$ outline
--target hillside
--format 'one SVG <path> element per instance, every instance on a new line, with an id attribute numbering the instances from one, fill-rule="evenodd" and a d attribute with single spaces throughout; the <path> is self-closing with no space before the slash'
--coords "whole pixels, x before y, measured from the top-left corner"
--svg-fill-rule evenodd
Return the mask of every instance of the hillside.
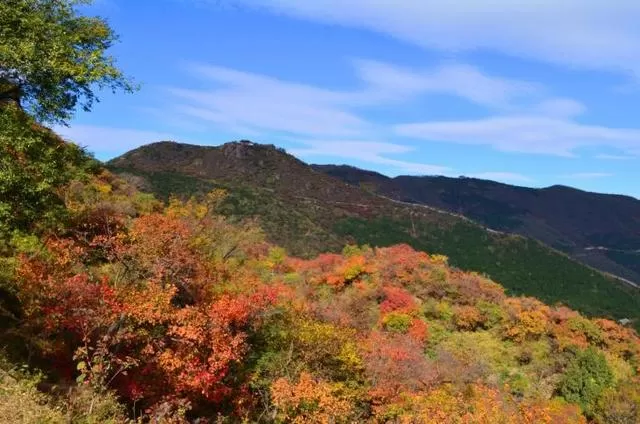
<path id="1" fill-rule="evenodd" d="M 237 422 L 291 423 L 412 422 L 431 424 L 479 423 L 538 424 L 634 423 L 640 418 L 639 381 L 640 339 L 635 331 L 608 319 L 590 319 L 564 306 L 549 306 L 531 297 L 509 297 L 501 286 L 483 276 L 451 267 L 445 256 L 417 251 L 403 244 L 382 248 L 348 245 L 339 254 L 323 253 L 311 259 L 296 258 L 264 240 L 262 231 L 249 221 L 235 222 L 216 213 L 226 195 L 214 189 L 200 200 L 172 201 L 165 206 L 109 172 L 95 167 L 77 171 L 53 187 L 65 216 L 58 225 L 43 231 L 34 225 L 12 233 L 10 246 L 0 257 L 6 266 L 1 286 L 14 296 L 11 318 L 0 331 L 0 421 L 32 423 Z M 305 166 L 271 147 L 231 144 L 197 157 L 208 162 L 219 154 L 251 158 L 294 177 L 277 163 Z M 21 162 L 54 169 L 65 164 L 48 162 L 48 155 L 20 155 Z M 464 243 L 479 237 L 498 250 L 499 239 L 490 240 L 479 226 Z M 162 181 L 179 185 L 206 181 L 189 177 L 174 179 L 164 173 Z M 313 187 L 345 195 L 355 189 L 336 181 L 334 187 Z M 377 220 L 378 235 L 387 234 L 383 227 L 394 222 Z M 239 168 L 221 165 L 217 172 L 235 173 Z M 334 180 L 321 174 L 317 184 L 331 184 Z M 242 172 L 259 176 L 259 169 L 246 166 Z M 264 188 L 275 197 L 279 184 Z M 415 214 L 416 232 L 424 219 Z M 353 218 L 348 225 L 367 225 Z M 142 177 L 127 176 L 142 185 Z M 521 249 L 517 237 L 511 249 Z M 178 151 L 197 149 L 177 145 Z M 44 205 L 42 217 L 53 205 Z"/>
<path id="2" fill-rule="evenodd" d="M 490 232 L 470 221 L 420 206 L 408 206 L 376 196 L 319 173 L 274 147 L 240 143 L 205 149 L 169 143 L 148 146 L 117 162 L 122 167 L 133 156 L 146 170 L 120 174 L 129 181 L 166 195 L 171 191 L 202 194 L 201 200 L 159 202 L 101 167 L 85 153 L 48 132 L 17 125 L 24 138 L 15 139 L 16 132 L 0 132 L 0 147 L 13 175 L 24 171 L 19 184 L 2 185 L 4 209 L 19 211 L 31 202 L 28 195 L 36 186 L 45 199 L 20 220 L 3 217 L 0 286 L 0 421 L 32 423 L 345 422 L 376 422 L 552 424 L 633 423 L 640 418 L 639 382 L 640 340 L 634 330 L 605 318 L 589 318 L 563 306 L 549 306 L 531 297 L 509 297 L 502 286 L 481 275 L 452 267 L 440 251 L 503 274 L 511 284 L 522 283 L 523 292 L 548 289 L 535 282 L 562 281 L 552 287 L 560 295 L 575 293 L 577 280 L 626 308 L 637 300 L 630 291 L 625 305 L 620 286 L 532 240 Z M 288 255 L 281 248 L 265 241 L 263 231 L 248 218 L 255 214 L 284 240 L 295 235 L 285 224 L 292 221 L 302 241 L 291 245 L 302 249 L 314 234 L 326 235 L 311 240 L 337 243 L 356 238 L 391 247 L 345 246 L 340 253 L 322 253 L 309 260 Z M 158 171 L 174 153 L 181 166 Z M 398 243 L 406 237 L 429 254 Z M 593 297 L 571 299 L 588 307 Z M 199 164 L 214 167 L 209 174 Z M 327 195 L 340 199 L 330 205 Z M 193 175 L 179 174 L 183 166 Z M 603 302 L 593 308 L 612 307 Z M 216 187 L 227 187 L 228 196 Z"/>
<path id="3" fill-rule="evenodd" d="M 256 217 L 271 241 L 284 247 L 292 254 L 308 257 L 327 250 L 338 252 L 347 241 L 379 246 L 406 243 L 420 250 L 448 255 L 452 265 L 462 269 L 481 272 L 504 285 L 510 293 L 535 296 L 549 303 L 561 302 L 590 315 L 600 315 L 637 320 L 640 315 L 640 295 L 637 291 L 580 264 L 532 239 L 490 231 L 467 219 L 424 206 L 410 205 L 384 198 L 315 170 L 303 162 L 275 147 L 247 142 L 228 143 L 220 147 L 202 147 L 169 142 L 159 142 L 139 148 L 109 162 L 110 168 L 143 190 L 148 190 L 165 199 L 171 194 L 186 195 L 203 194 L 213 188 L 226 188 L 231 195 L 219 208 L 220 212 L 235 218 Z"/>
<path id="4" fill-rule="evenodd" d="M 349 183 L 308 165 L 274 146 L 242 141 L 208 148 L 163 141 L 136 149 L 106 165 L 50 128 L 70 124 L 76 110 L 90 111 L 102 89 L 130 92 L 137 88 L 107 52 L 118 37 L 103 18 L 89 16 L 91 0 L 0 0 L 0 423 L 33 424 L 353 424 L 640 424 L 640 297 L 636 288 L 588 267 L 534 239 L 494 230 L 474 220 L 415 201 L 392 187 L 381 196 L 374 184 L 381 176 L 370 172 L 362 185 L 356 169 Z M 164 28 L 163 15 L 174 29 L 163 42 L 148 26 L 140 27 L 145 43 L 124 50 L 134 55 L 160 44 L 163 57 L 181 32 L 180 13 L 163 9 L 153 20 Z M 93 147 L 112 137 L 116 150 L 136 131 L 96 132 L 84 132 Z M 127 9 L 129 23 L 140 26 L 139 14 Z M 257 80 L 226 72 L 223 80 Z M 277 83 L 268 95 L 290 91 Z M 199 28 L 192 14 L 187 14 L 189 28 Z M 256 85 L 249 100 L 255 103 L 261 93 Z M 297 121 L 296 114 L 283 113 L 285 119 Z M 144 60 L 153 66 L 153 54 Z"/>
<path id="5" fill-rule="evenodd" d="M 597 269 L 640 283 L 640 200 L 627 196 L 591 193 L 564 186 L 554 186 L 542 189 L 526 188 L 472 178 L 464 178 L 400 176 L 392 178 L 373 172 L 348 166 L 314 165 L 314 169 L 378 194 L 399 200 L 427 205 L 463 215 L 496 230 L 512 232 L 537 239 Z"/>

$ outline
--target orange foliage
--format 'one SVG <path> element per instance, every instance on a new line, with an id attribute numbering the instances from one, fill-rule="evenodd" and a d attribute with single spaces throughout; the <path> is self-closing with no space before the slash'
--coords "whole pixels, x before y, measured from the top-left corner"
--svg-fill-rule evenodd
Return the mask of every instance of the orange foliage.
<path id="1" fill-rule="evenodd" d="M 624 327 L 613 321 L 606 319 L 598 319 L 594 321 L 603 333 L 603 343 L 607 349 L 617 354 L 618 356 L 623 357 L 635 358 L 636 361 L 640 361 L 640 340 L 634 330 L 629 328 Z"/>
<path id="2" fill-rule="evenodd" d="M 454 321 L 457 327 L 462 330 L 474 330 L 482 324 L 484 320 L 479 310 L 475 306 L 465 305 L 460 306 L 456 306 L 454 309 Z"/>
<path id="3" fill-rule="evenodd" d="M 518 341 L 522 341 L 528 339 L 535 339 L 547 333 L 549 325 L 550 308 L 534 298 L 510 298 L 505 301 L 506 306 L 511 318 L 511 322 L 507 326 L 505 333 L 509 338 Z"/>
<path id="4" fill-rule="evenodd" d="M 354 421 L 445 423 L 586 423 L 578 407 L 549 399 L 554 390 L 553 381 L 566 365 L 553 357 L 569 346 L 602 348 L 623 376 L 640 361 L 640 340 L 633 330 L 606 319 L 590 320 L 565 307 L 551 308 L 532 298 L 507 298 L 502 288 L 484 277 L 449 268 L 444 257 L 417 252 L 406 245 L 372 249 L 351 249 L 346 255 L 324 254 L 310 260 L 287 258 L 282 250 L 271 250 L 257 237 L 253 239 L 221 218 L 211 216 L 208 205 L 173 200 L 168 210 L 127 218 L 112 209 L 87 208 L 77 218 L 66 237 L 44 239 L 45 252 L 18 258 L 17 276 L 25 323 L 22 329 L 36 340 L 44 358 L 60 364 L 59 373 L 118 391 L 121 398 L 149 410 L 150 417 L 185 408 L 197 411 L 245 414 L 270 418 L 280 422 L 319 423 Z M 461 351 L 472 343 L 478 343 L 472 354 Z"/>
<path id="5" fill-rule="evenodd" d="M 404 423 L 443 424 L 471 423 L 478 424 L 586 424 L 586 420 L 577 406 L 569 405 L 556 401 L 533 403 L 526 402 L 518 404 L 514 399 L 495 388 L 480 384 L 469 385 L 462 393 L 451 386 L 447 385 L 422 393 L 404 395 L 397 403 L 388 405 L 378 410 L 378 417 L 383 418 L 394 417 L 396 422 Z"/>
<path id="6" fill-rule="evenodd" d="M 429 336 L 428 326 L 425 322 L 418 318 L 414 318 L 411 323 L 411 325 L 409 329 L 408 334 L 412 339 L 419 343 L 424 344 L 427 340 Z"/>
<path id="7" fill-rule="evenodd" d="M 276 417 L 279 421 L 297 423 L 313 423 L 326 424 L 346 421 L 353 409 L 353 402 L 343 393 L 344 389 L 339 385 L 315 379 L 308 373 L 302 373 L 297 381 L 292 384 L 287 379 L 281 378 L 273 382 L 271 386 L 271 394 L 274 406 L 277 408 Z"/>

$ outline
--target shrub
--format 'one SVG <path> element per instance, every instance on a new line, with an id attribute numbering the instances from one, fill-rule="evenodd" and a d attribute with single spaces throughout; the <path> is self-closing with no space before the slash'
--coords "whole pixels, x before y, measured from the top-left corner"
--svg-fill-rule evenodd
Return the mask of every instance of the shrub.
<path id="1" fill-rule="evenodd" d="M 574 358 L 570 361 L 559 387 L 560 394 L 569 402 L 578 404 L 588 413 L 592 412 L 601 393 L 611 385 L 614 377 L 604 355 L 592 347 L 578 352 Z"/>
<path id="2" fill-rule="evenodd" d="M 412 319 L 409 315 L 402 313 L 395 312 L 391 312 L 384 317 L 383 320 L 384 327 L 389 331 L 403 334 L 407 333 L 411 325 Z"/>

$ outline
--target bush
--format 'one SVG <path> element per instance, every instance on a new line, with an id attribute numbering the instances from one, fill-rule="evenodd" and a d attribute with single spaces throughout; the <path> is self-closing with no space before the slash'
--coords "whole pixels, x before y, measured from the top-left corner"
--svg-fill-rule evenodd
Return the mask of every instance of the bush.
<path id="1" fill-rule="evenodd" d="M 593 348 L 589 348 L 578 352 L 576 355 L 569 363 L 559 387 L 559 393 L 569 402 L 579 404 L 588 415 L 593 412 L 596 402 L 603 391 L 612 385 L 614 376 L 608 364 L 604 355 L 600 352 Z"/>
<path id="2" fill-rule="evenodd" d="M 383 323 L 386 329 L 393 332 L 405 334 L 409 329 L 412 319 L 409 315 L 395 312 L 391 312 L 383 318 Z"/>
<path id="3" fill-rule="evenodd" d="M 50 399 L 45 395 L 39 392 L 36 387 L 39 382 L 40 378 L 36 376 L 17 375 L 12 372 L 0 370 L 0 422 L 7 423 L 16 423 L 51 424 L 58 423 L 62 424 L 66 422 L 62 408 L 54 406 Z"/>

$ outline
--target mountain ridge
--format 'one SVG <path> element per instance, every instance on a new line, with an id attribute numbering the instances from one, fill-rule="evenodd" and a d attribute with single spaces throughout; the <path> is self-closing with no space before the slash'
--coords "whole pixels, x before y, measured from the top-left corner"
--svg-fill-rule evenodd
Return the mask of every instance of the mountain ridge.
<path id="1" fill-rule="evenodd" d="M 394 178 L 349 166 L 312 165 L 316 170 L 330 174 L 346 182 L 398 200 L 429 205 L 465 216 L 496 230 L 511 232 L 535 238 L 568 254 L 586 264 L 601 270 L 635 282 L 640 282 L 640 256 L 637 251 L 640 247 L 640 201 L 630 196 L 589 192 L 566 186 L 556 185 L 540 189 L 515 186 L 497 182 L 472 178 L 454 178 L 439 176 L 399 176 Z"/>

